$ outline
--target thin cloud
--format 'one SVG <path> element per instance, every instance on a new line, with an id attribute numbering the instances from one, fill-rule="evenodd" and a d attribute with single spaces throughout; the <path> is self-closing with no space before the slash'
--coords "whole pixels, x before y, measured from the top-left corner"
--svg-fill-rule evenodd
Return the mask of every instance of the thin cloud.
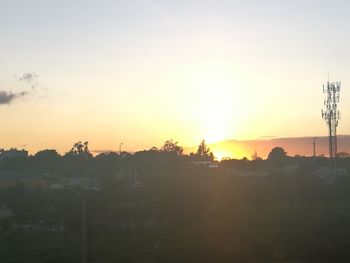
<path id="1" fill-rule="evenodd" d="M 39 75 L 34 72 L 30 73 L 25 73 L 21 76 L 19 77 L 19 81 L 24 83 L 28 85 L 34 90 L 38 87 L 38 81 Z"/>
<path id="2" fill-rule="evenodd" d="M 19 98 L 24 97 L 30 94 L 29 93 L 29 92 L 24 91 L 22 92 L 16 93 L 4 91 L 0 91 L 0 105 L 6 105 L 10 104 L 15 100 Z"/>
<path id="3" fill-rule="evenodd" d="M 263 140 L 268 139 L 273 139 L 278 137 L 274 135 L 264 135 L 266 136 L 261 136 L 260 139 L 265 139 Z"/>
<path id="4" fill-rule="evenodd" d="M 8 105 L 15 101 L 15 100 L 29 96 L 37 93 L 37 91 L 40 86 L 38 81 L 39 75 L 33 72 L 31 73 L 25 73 L 23 74 L 19 77 L 15 77 L 16 81 L 18 82 L 14 83 L 10 85 L 14 87 L 19 87 L 25 90 L 17 92 L 0 89 L 0 105 Z"/>

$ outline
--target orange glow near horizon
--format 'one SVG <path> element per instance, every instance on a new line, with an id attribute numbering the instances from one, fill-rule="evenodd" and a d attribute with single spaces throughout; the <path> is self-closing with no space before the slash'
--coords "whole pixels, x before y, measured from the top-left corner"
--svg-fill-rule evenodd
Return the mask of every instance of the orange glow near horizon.
<path id="1" fill-rule="evenodd" d="M 26 9 L 6 1 L 0 10 L 4 23 L 0 24 L 4 36 L 10 36 L 3 39 L 1 52 L 0 90 L 23 96 L 13 96 L 12 100 L 1 104 L 1 148 L 25 148 L 32 154 L 44 149 L 55 149 L 62 154 L 70 150 L 76 141 L 89 141 L 90 151 L 118 151 L 120 142 L 124 143 L 123 149 L 130 152 L 159 147 L 168 139 L 173 139 L 186 148 L 195 147 L 204 138 L 219 159 L 227 156 L 237 158 L 250 157 L 256 149 L 263 158 L 272 146 L 242 143 L 226 146 L 217 142 L 234 139 L 249 140 L 272 135 L 282 137 L 327 135 L 327 130 L 320 114 L 323 101 L 322 83 L 327 79 L 328 61 L 333 65 L 331 79 L 340 80 L 345 84 L 350 82 L 347 63 L 348 53 L 334 55 L 335 50 L 347 50 L 349 36 L 346 26 L 339 26 L 339 20 L 312 19 L 321 23 L 325 32 L 314 30 L 314 23 L 303 23 L 309 19 L 310 11 L 304 12 L 305 4 L 301 1 L 295 5 L 300 9 L 300 19 L 296 20 L 288 1 L 250 3 L 227 1 L 213 7 L 214 1 L 202 1 L 200 7 L 196 1 L 106 1 L 105 5 L 95 1 L 83 6 L 76 3 L 82 12 L 72 12 L 62 4 L 62 12 L 36 1 L 26 1 Z M 339 108 L 342 116 L 350 116 L 350 105 L 344 98 L 350 98 L 350 89 L 344 88 L 341 92 Z M 338 133 L 349 134 L 350 121 L 340 121 Z M 36 76 L 33 83 L 21 80 L 21 75 L 30 72 Z M 345 37 L 344 41 L 334 41 L 330 38 L 323 38 L 326 34 Z M 340 5 L 329 4 L 329 8 L 340 11 L 347 10 Z M 304 147 L 302 152 L 309 153 L 309 143 Z M 89 15 L 95 10 L 102 10 L 94 16 Z M 289 151 L 293 153 L 298 150 L 291 146 Z M 63 26 L 56 21 L 66 21 Z M 311 13 L 317 16 L 317 9 Z M 36 43 L 40 34 L 41 42 Z"/>
<path id="2" fill-rule="evenodd" d="M 216 159 L 216 160 L 220 161 L 225 158 L 229 158 L 240 159 L 244 157 L 250 158 L 252 154 L 252 153 L 243 148 L 238 145 L 225 142 L 217 142 L 212 144 L 208 143 L 207 144 L 210 149 L 211 153 L 212 151 L 214 155 Z M 188 154 L 192 152 L 196 152 L 197 148 L 195 147 L 190 147 L 185 149 L 185 154 Z"/>
<path id="3" fill-rule="evenodd" d="M 224 158 L 231 158 L 240 159 L 244 157 L 250 158 L 251 153 L 246 152 L 246 151 L 238 146 L 229 144 L 224 142 L 225 143 L 214 144 L 210 146 L 210 148 L 217 160 L 221 160 Z"/>

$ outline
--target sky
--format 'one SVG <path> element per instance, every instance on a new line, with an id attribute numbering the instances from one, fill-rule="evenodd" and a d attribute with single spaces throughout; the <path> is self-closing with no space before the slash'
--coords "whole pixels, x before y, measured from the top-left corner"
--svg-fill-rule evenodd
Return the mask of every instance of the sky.
<path id="1" fill-rule="evenodd" d="M 197 145 L 204 138 L 208 143 L 230 139 L 250 140 L 266 136 L 289 137 L 327 135 L 327 129 L 321 117 L 323 102 L 322 84 L 329 80 L 342 82 L 340 109 L 342 118 L 339 125 L 338 134 L 350 134 L 350 96 L 350 1 L 218 0 L 185 1 L 155 0 L 94 0 L 0 0 L 0 95 L 6 95 L 4 101 L 0 100 L 0 117 L 1 121 L 0 148 L 25 148 L 32 152 L 53 147 L 63 154 L 77 141 L 89 141 L 91 150 L 117 150 L 122 141 L 124 149 L 131 151 L 161 146 L 164 141 L 171 138 L 185 146 Z"/>

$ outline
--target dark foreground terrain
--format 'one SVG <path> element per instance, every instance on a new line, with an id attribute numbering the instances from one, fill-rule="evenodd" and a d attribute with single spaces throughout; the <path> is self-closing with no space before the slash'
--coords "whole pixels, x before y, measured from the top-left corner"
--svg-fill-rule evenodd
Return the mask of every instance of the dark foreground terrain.
<path id="1" fill-rule="evenodd" d="M 32 159 L 21 162 L 22 172 L 14 169 L 11 163 L 2 166 L 1 173 L 9 185 L 0 189 L 1 211 L 0 262 L 21 262 L 25 263 L 44 262 L 80 262 L 81 250 L 81 221 L 83 214 L 81 207 L 82 199 L 87 201 L 87 222 L 88 262 L 104 263 L 115 262 L 350 262 L 350 177 L 347 171 L 350 159 L 343 159 L 339 165 L 343 166 L 345 174 L 326 179 L 314 172 L 316 167 L 313 158 L 292 157 L 280 162 L 269 160 L 238 160 L 222 161 L 217 168 L 198 167 L 186 158 L 155 152 L 144 152 L 130 156 L 105 155 L 88 160 L 67 161 L 57 163 L 45 161 L 40 166 Z M 76 175 L 95 178 L 99 186 L 94 189 L 75 185 L 70 189 L 53 187 L 57 182 L 56 175 L 61 178 Z M 28 178 L 18 177 L 25 170 L 33 171 L 30 176 L 42 181 L 41 185 L 31 185 Z M 17 175 L 15 182 L 10 185 L 8 177 Z M 319 158 L 319 165 L 327 164 L 326 159 Z"/>

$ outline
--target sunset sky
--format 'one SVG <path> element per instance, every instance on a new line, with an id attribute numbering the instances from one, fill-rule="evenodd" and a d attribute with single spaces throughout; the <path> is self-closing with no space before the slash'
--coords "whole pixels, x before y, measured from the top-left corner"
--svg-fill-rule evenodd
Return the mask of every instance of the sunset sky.
<path id="1" fill-rule="evenodd" d="M 199 1 L 133 0 L 124 1 L 88 0 L 0 0 L 0 91 L 16 93 L 27 92 L 0 106 L 1 129 L 0 136 L 0 148 L 24 147 L 31 152 L 47 148 L 55 148 L 62 152 L 69 150 L 73 143 L 80 140 L 88 140 L 92 150 L 118 149 L 119 143 L 124 142 L 124 149 L 132 151 L 163 145 L 164 140 L 172 138 L 184 146 L 197 145 L 203 137 L 208 143 L 229 139 L 255 139 L 264 136 L 292 137 L 327 135 L 327 130 L 321 118 L 323 103 L 322 84 L 327 81 L 328 71 L 332 80 L 342 80 L 340 109 L 342 117 L 339 127 L 339 134 L 350 134 L 350 1 L 313 1 L 203 0 Z M 24 78 L 28 72 L 31 79 Z"/>

